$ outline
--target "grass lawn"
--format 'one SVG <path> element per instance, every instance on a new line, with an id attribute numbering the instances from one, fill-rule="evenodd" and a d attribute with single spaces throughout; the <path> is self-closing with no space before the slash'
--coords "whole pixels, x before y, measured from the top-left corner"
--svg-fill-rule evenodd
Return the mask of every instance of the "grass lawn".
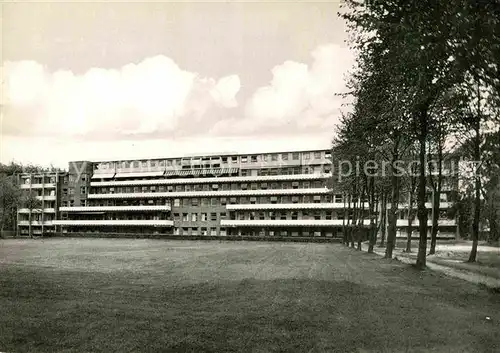
<path id="1" fill-rule="evenodd" d="M 322 352 L 500 352 L 500 296 L 477 286 L 428 271 L 418 272 L 410 267 L 335 244 L 170 241 L 106 239 L 52 239 L 46 240 L 6 239 L 0 241 L 0 352 Z"/>

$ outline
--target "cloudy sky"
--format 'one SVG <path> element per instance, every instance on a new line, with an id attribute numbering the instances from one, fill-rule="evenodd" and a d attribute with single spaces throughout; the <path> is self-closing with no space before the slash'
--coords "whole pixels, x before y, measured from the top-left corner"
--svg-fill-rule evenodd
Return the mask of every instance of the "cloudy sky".
<path id="1" fill-rule="evenodd" d="M 66 166 L 69 160 L 88 160 L 156 157 L 209 152 L 253 152 L 273 150 L 329 147 L 343 101 L 335 94 L 345 90 L 344 79 L 354 60 L 345 43 L 345 24 L 337 17 L 338 2 L 238 2 L 212 3 L 175 1 L 146 3 L 63 3 L 59 2 L 2 4 L 2 83 L 1 162 L 12 160 Z"/>

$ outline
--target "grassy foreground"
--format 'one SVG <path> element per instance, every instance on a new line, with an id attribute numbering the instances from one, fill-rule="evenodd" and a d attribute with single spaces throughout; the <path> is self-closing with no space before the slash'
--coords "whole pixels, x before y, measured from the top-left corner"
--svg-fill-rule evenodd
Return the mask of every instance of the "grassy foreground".
<path id="1" fill-rule="evenodd" d="M 431 272 L 418 272 L 409 267 L 334 244 L 160 241 L 149 240 L 83 239 L 17 240 L 0 240 L 0 352 L 323 352 L 500 352 L 500 296 L 473 285 Z"/>

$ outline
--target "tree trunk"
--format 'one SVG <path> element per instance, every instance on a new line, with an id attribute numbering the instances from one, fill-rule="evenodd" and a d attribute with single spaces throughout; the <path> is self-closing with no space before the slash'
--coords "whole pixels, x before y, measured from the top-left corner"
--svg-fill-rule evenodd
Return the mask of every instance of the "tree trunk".
<path id="1" fill-rule="evenodd" d="M 440 211 L 440 200 L 442 184 L 442 161 L 443 157 L 442 148 L 442 143 L 439 137 L 438 146 L 438 173 L 436 185 L 434 189 L 432 210 L 433 208 L 432 219 L 432 227 L 431 236 L 430 255 L 435 254 L 436 248 L 438 228 L 438 223 Z"/>
<path id="2" fill-rule="evenodd" d="M 366 190 L 366 186 L 363 186 L 361 195 L 360 200 L 360 215 L 358 224 L 360 225 L 360 226 L 357 233 L 357 250 L 361 251 L 362 249 L 362 243 L 364 235 L 364 199 Z"/>
<path id="3" fill-rule="evenodd" d="M 411 241 L 413 230 L 413 209 L 414 197 L 413 195 L 414 189 L 411 184 L 410 189 L 409 199 L 408 212 L 408 216 L 407 235 L 407 239 L 405 252 L 410 254 L 411 250 Z"/>
<path id="4" fill-rule="evenodd" d="M 384 190 L 384 192 L 382 192 L 381 213 L 381 241 L 379 247 L 383 248 L 385 245 L 386 232 L 386 228 L 387 222 L 386 224 L 387 210 L 387 194 Z"/>
<path id="5" fill-rule="evenodd" d="M 375 199 L 374 177 L 370 177 L 370 191 L 369 201 L 370 199 L 369 210 L 370 223 L 369 234 L 369 244 L 368 253 L 373 253 L 376 242 L 377 229 L 375 220 L 376 214 L 375 216 L 375 211 L 378 205 Z"/>
<path id="6" fill-rule="evenodd" d="M 395 247 L 396 233 L 396 229 L 397 215 L 399 196 L 399 176 L 396 175 L 394 165 L 398 158 L 397 151 L 397 146 L 395 146 L 393 157 L 391 165 L 391 182 L 392 186 L 391 197 L 391 206 L 389 214 L 389 223 L 385 256 L 385 258 L 393 259 L 392 258 L 393 251 Z"/>
<path id="7" fill-rule="evenodd" d="M 474 210 L 474 214 L 472 226 L 472 247 L 468 261 L 469 262 L 475 262 L 477 258 L 477 250 L 479 235 L 479 228 L 480 212 L 481 202 L 480 198 L 481 194 L 481 185 L 480 172 L 479 168 L 476 168 L 475 173 L 475 189 Z M 475 129 L 474 148 L 474 160 L 477 165 L 480 161 L 480 117 L 478 116 L 475 122 L 474 131 Z"/>
<path id="8" fill-rule="evenodd" d="M 357 187 L 356 182 L 353 186 L 353 218 L 351 222 L 350 233 L 350 237 L 351 247 L 355 249 L 355 241 L 354 237 L 355 233 L 355 229 L 357 220 Z"/>
<path id="9" fill-rule="evenodd" d="M 346 218 L 348 215 L 348 211 L 346 206 L 347 202 L 347 194 L 345 193 L 343 193 L 343 219 L 342 223 L 343 235 L 343 243 L 344 245 L 348 245 L 348 239 L 346 223 Z"/>
<path id="10" fill-rule="evenodd" d="M 419 228 L 419 244 L 416 265 L 417 268 L 422 269 L 426 267 L 427 229 L 427 223 L 428 219 L 427 210 L 425 205 L 426 201 L 426 152 L 427 130 L 427 113 L 428 105 L 425 105 L 420 108 L 419 115 L 419 174 L 417 212 L 418 212 Z"/>

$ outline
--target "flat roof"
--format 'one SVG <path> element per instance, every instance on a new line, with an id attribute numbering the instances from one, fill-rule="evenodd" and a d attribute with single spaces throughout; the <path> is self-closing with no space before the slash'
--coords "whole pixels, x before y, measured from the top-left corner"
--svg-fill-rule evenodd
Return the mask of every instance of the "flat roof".
<path id="1" fill-rule="evenodd" d="M 258 151 L 243 153 L 235 151 L 213 152 L 208 152 L 204 154 L 192 153 L 183 155 L 158 157 L 143 158 L 127 159 L 112 159 L 96 160 L 90 161 L 93 163 L 120 162 L 131 161 L 154 160 L 178 159 L 191 158 L 216 157 L 246 156 L 268 154 L 292 153 L 311 152 L 317 152 L 330 151 L 332 148 L 325 148 L 319 149 L 303 149 L 279 150 L 275 151 L 271 150 L 261 151 L 263 150 Z M 69 163 L 82 162 L 84 161 L 72 161 Z"/>

